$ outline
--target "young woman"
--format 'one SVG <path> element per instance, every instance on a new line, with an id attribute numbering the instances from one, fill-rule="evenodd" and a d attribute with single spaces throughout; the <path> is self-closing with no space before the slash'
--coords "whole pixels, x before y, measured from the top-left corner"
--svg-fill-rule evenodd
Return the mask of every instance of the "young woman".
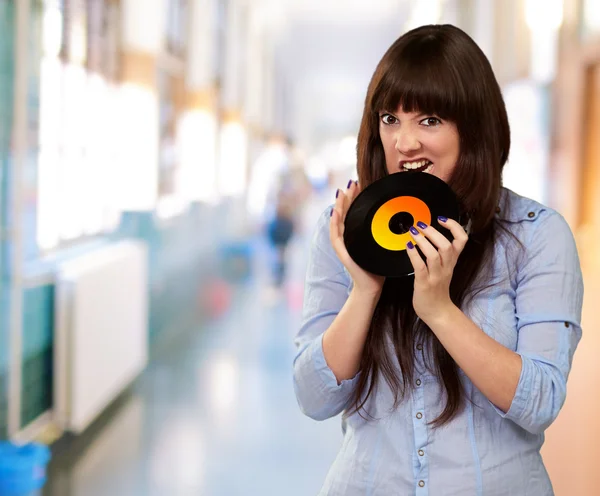
<path id="1" fill-rule="evenodd" d="M 555 420 L 565 400 L 567 378 L 581 334 L 582 278 L 574 237 L 561 214 L 502 187 L 502 170 L 509 153 L 510 133 L 502 95 L 488 60 L 470 37 L 454 26 L 423 26 L 403 35 L 391 46 L 379 64 L 369 86 L 358 141 L 358 184 L 351 181 L 317 223 L 307 272 L 302 323 L 296 338 L 298 352 L 294 362 L 294 386 L 302 412 L 319 421 L 343 412 L 344 441 L 320 494 L 332 496 L 428 495 L 432 496 L 507 495 L 549 496 L 554 493 L 540 454 L 545 429 Z M 407 250 L 416 273 L 409 279 L 388 279 L 365 272 L 350 259 L 343 240 L 345 214 L 360 189 L 385 176 L 416 169 L 444 180 L 458 196 L 461 209 L 471 222 L 469 235 L 455 220 L 440 219 L 440 224 L 452 234 L 453 242 L 417 218 Z M 426 259 L 422 259 L 413 245 L 418 245 Z"/>

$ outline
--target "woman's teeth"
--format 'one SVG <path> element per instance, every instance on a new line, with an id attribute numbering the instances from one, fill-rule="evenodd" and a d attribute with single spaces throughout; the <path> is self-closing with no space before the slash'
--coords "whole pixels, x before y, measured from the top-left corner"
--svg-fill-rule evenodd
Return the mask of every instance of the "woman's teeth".
<path id="1" fill-rule="evenodd" d="M 421 160 L 423 161 L 411 162 L 406 162 L 402 164 L 403 170 L 407 170 L 423 172 L 431 172 L 433 165 L 429 160 Z"/>

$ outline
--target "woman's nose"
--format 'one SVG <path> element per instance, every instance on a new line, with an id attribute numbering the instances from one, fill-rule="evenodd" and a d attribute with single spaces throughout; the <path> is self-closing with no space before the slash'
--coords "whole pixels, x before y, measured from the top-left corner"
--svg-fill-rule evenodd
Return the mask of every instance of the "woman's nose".
<path id="1" fill-rule="evenodd" d="M 417 137 L 414 133 L 409 130 L 399 130 L 396 136 L 396 148 L 400 153 L 407 154 L 416 151 L 420 149 L 421 145 Z"/>

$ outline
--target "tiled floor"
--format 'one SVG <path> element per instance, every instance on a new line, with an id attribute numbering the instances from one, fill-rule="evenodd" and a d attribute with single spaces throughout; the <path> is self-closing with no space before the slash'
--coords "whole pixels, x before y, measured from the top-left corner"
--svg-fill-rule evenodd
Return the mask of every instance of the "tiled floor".
<path id="1" fill-rule="evenodd" d="M 217 322 L 196 332 L 182 348 L 152 364 L 147 373 L 90 442 L 54 459 L 50 468 L 50 478 L 45 491 L 45 496 L 282 496 L 305 496 L 317 493 L 341 442 L 340 419 L 318 423 L 303 416 L 297 407 L 292 384 L 293 334 L 298 323 L 301 292 L 301 276 L 306 253 L 304 241 L 298 241 L 294 246 L 292 256 L 294 263 L 287 297 L 274 303 L 265 301 L 265 268 L 259 264 L 259 277 L 248 286 L 236 292 L 229 312 Z"/>

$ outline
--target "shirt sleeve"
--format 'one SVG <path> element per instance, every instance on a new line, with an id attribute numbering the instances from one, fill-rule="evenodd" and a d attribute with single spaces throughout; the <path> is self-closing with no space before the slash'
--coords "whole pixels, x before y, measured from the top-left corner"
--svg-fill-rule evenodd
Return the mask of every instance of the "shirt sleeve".
<path id="1" fill-rule="evenodd" d="M 323 353 L 322 342 L 323 335 L 334 320 L 347 300 L 351 285 L 351 279 L 332 247 L 329 237 L 329 227 L 331 206 L 320 217 L 312 240 L 306 275 L 301 326 L 295 337 L 295 344 L 298 350 L 294 362 L 294 388 L 299 405 L 303 413 L 316 420 L 324 420 L 340 413 L 348 404 L 359 374 L 349 380 L 345 380 L 338 384 L 336 377 L 328 366 Z"/>
<path id="2" fill-rule="evenodd" d="M 566 385 L 574 354 L 581 337 L 581 319 L 583 296 L 583 280 L 575 241 L 569 226 L 561 215 L 553 211 L 542 211 L 537 227 L 526 244 L 526 255 L 518 274 L 515 300 L 518 336 L 517 352 L 522 358 L 522 369 L 516 392 L 508 412 L 504 413 L 496 408 L 500 415 L 513 421 L 530 433 L 538 434 L 543 432 L 557 417 L 566 399 Z"/>

